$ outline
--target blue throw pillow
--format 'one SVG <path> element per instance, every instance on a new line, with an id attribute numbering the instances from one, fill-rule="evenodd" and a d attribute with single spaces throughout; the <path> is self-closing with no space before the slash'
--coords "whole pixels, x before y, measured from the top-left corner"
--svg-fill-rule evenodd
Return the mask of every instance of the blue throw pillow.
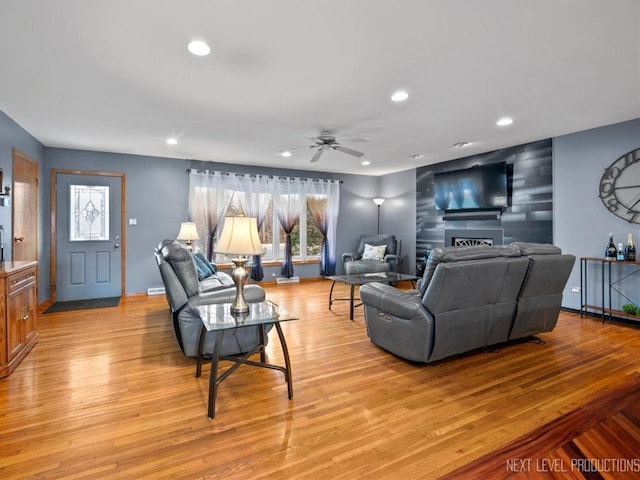
<path id="1" fill-rule="evenodd" d="M 204 261 L 196 255 L 193 255 L 194 261 L 198 275 L 199 280 L 202 280 L 211 276 L 212 274 L 211 270 L 209 268 L 208 269 Z"/>
<path id="2" fill-rule="evenodd" d="M 207 260 L 205 256 L 200 252 L 198 252 L 193 255 L 198 259 L 199 259 L 202 264 L 203 268 L 207 269 L 210 273 L 207 276 L 215 274 L 217 271 L 216 267 L 210 262 Z"/>

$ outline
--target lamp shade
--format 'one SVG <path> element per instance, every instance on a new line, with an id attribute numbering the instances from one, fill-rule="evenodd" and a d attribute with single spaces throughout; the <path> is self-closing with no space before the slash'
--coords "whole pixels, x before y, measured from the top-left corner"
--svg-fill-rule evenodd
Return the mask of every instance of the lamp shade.
<path id="1" fill-rule="evenodd" d="M 197 231 L 195 222 L 182 222 L 181 225 L 180 230 L 176 239 L 179 240 L 186 240 L 190 241 L 193 240 L 197 240 L 200 238 Z"/>
<path id="2" fill-rule="evenodd" d="M 377 206 L 381 206 L 385 201 L 385 198 L 383 198 L 377 197 L 379 198 L 374 198 L 373 201 Z"/>
<path id="3" fill-rule="evenodd" d="M 234 255 L 263 255 L 265 252 L 258 234 L 257 221 L 256 217 L 249 217 L 240 216 L 236 217 L 225 217 L 223 228 L 222 232 L 215 247 L 215 251 L 219 253 Z"/>

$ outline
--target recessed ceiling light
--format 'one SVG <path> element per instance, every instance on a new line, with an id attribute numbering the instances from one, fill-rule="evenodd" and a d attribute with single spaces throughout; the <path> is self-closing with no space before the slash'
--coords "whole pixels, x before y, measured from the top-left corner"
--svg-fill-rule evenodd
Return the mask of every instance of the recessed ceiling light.
<path id="1" fill-rule="evenodd" d="M 366 166 L 370 165 L 371 163 L 370 161 L 366 160 L 364 161 L 363 162 L 362 160 L 361 165 Z"/>
<path id="2" fill-rule="evenodd" d="M 469 146 L 469 142 L 458 142 L 452 145 L 454 146 L 452 147 L 457 148 L 462 148 L 467 146 L 468 144 Z"/>
<path id="3" fill-rule="evenodd" d="M 285 151 L 281 153 L 281 156 L 286 157 L 290 157 L 292 156 L 291 152 L 287 151 Z"/>
<path id="4" fill-rule="evenodd" d="M 188 47 L 189 52 L 197 56 L 205 56 L 209 54 L 211 50 L 209 46 L 203 41 L 197 40 L 189 42 Z"/>
<path id="5" fill-rule="evenodd" d="M 166 141 L 167 144 L 172 145 L 176 145 L 178 144 L 178 140 L 174 138 L 168 138 Z"/>
<path id="6" fill-rule="evenodd" d="M 400 102 L 404 101 L 408 99 L 409 95 L 406 91 L 397 91 L 391 96 L 391 100 L 395 102 Z"/>
<path id="7" fill-rule="evenodd" d="M 497 126 L 507 126 L 513 123 L 513 119 L 506 117 L 499 119 L 496 123 Z"/>

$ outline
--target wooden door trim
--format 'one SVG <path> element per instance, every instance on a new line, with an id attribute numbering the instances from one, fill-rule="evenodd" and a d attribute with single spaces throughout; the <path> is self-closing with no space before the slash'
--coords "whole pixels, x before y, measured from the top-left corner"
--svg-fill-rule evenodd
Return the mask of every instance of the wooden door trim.
<path id="1" fill-rule="evenodd" d="M 121 191 L 120 207 L 121 217 L 121 231 L 120 235 L 121 239 L 120 245 L 121 251 L 121 296 L 125 296 L 126 292 L 126 220 L 125 209 L 126 201 L 126 174 L 118 172 L 90 171 L 83 170 L 51 169 L 51 186 L 50 193 L 51 212 L 50 259 L 50 299 L 51 303 L 55 303 L 56 299 L 56 253 L 57 213 L 57 198 L 56 194 L 58 174 L 120 177 Z"/>

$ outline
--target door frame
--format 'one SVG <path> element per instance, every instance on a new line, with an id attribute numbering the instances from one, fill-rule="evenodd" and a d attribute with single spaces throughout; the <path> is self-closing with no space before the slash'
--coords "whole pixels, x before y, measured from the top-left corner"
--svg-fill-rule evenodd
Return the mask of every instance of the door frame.
<path id="1" fill-rule="evenodd" d="M 23 161 L 32 164 L 36 167 L 38 173 L 36 179 L 35 199 L 36 209 L 39 203 L 40 164 L 25 153 L 14 147 L 12 149 L 12 177 L 11 181 L 12 193 L 15 194 L 15 182 L 16 159 L 19 158 Z M 9 239 L 11 250 L 12 261 L 15 260 L 14 255 L 13 240 L 15 229 L 15 202 L 11 202 L 11 232 L 12 234 Z M 39 236 L 38 221 L 39 215 L 36 215 L 35 231 L 36 242 L 35 261 L 39 261 L 38 250 L 38 240 Z M 7 237 L 6 239 L 7 230 L 4 231 L 5 252 L 6 254 L 6 247 Z M 0 189 L 4 188 L 2 177 L 0 175 Z M 6 257 L 4 261 L 8 261 Z"/>
<path id="2" fill-rule="evenodd" d="M 57 217 L 57 174 L 119 177 L 121 189 L 120 203 L 121 223 L 120 227 L 121 231 L 121 296 L 125 297 L 126 291 L 126 228 L 125 214 L 126 198 L 126 173 L 82 170 L 51 169 L 51 187 L 50 191 L 51 195 L 51 222 L 50 226 L 51 230 L 50 239 L 50 302 L 55 304 L 56 298 L 56 259 Z"/>

